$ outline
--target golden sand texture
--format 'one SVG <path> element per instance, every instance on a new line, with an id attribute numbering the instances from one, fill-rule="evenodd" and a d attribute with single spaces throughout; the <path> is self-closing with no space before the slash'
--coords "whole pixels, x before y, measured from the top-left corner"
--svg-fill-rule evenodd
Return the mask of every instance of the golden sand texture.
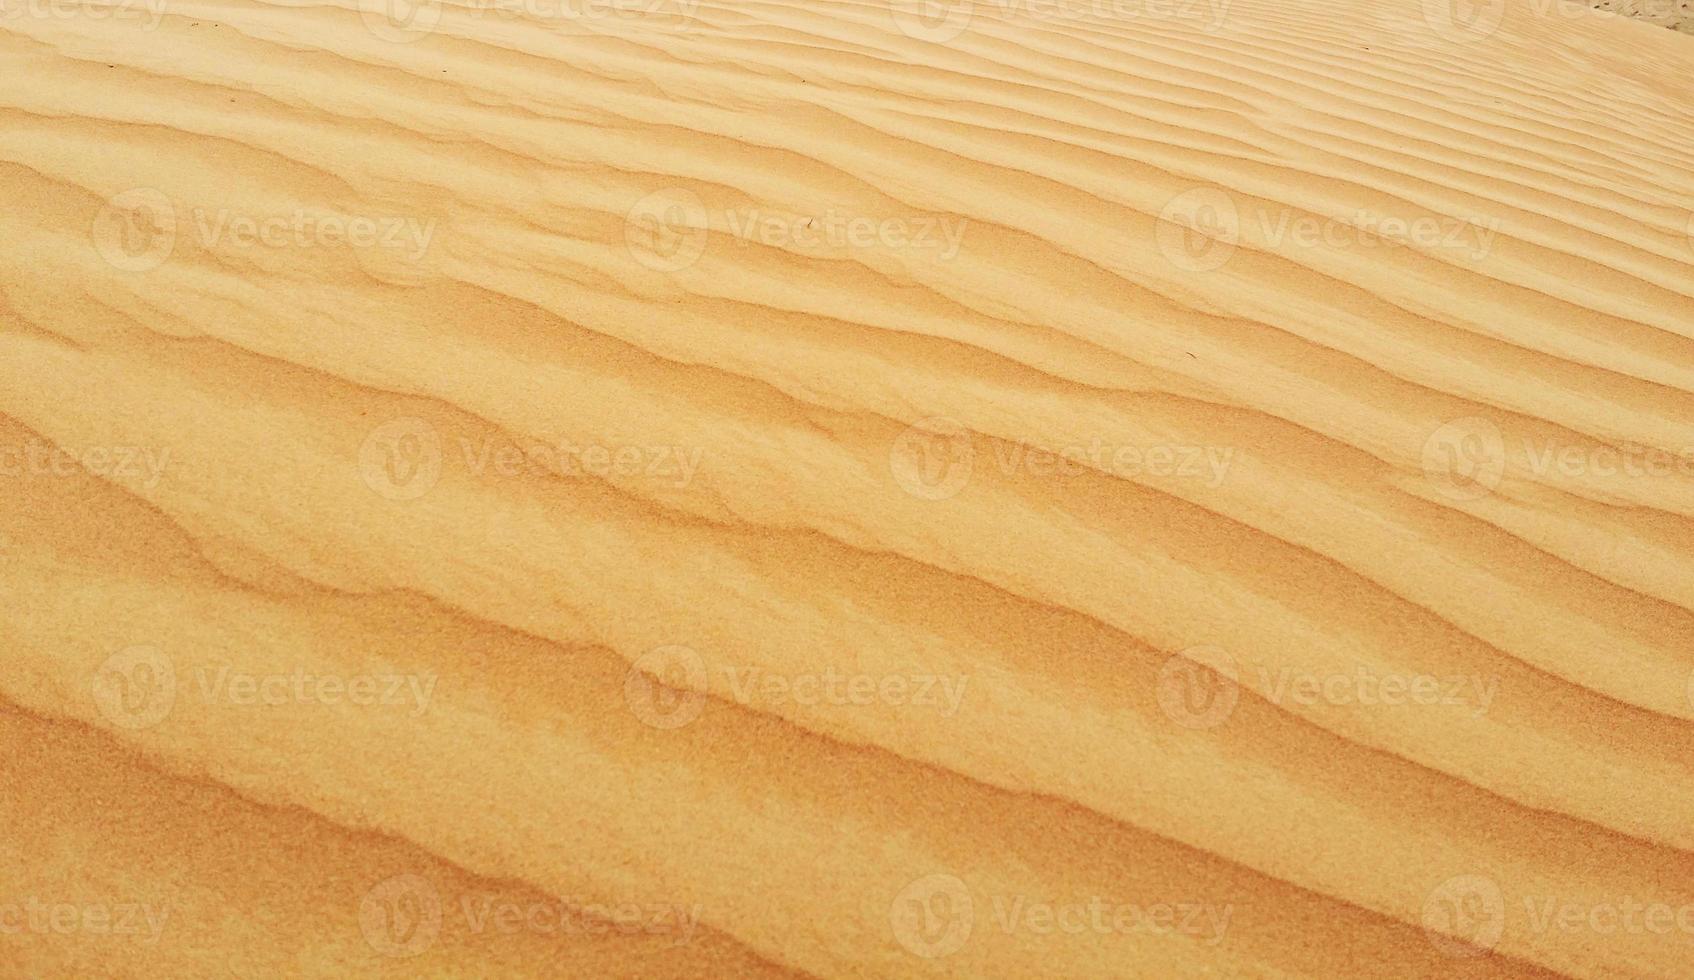
<path id="1" fill-rule="evenodd" d="M 1597 9 L 1613 12 L 1686 33 L 1694 33 L 1694 0 L 1595 0 L 1594 5 Z"/>
<path id="2" fill-rule="evenodd" d="M 1672 32 L 1553 0 L 1132 0 L 915 5 L 814 0 L 509 0 L 498 7 L 194 0 L 5 2 L 0 39 L 0 367 L 0 977 L 1691 977 L 1694 963 L 1694 46 Z"/>

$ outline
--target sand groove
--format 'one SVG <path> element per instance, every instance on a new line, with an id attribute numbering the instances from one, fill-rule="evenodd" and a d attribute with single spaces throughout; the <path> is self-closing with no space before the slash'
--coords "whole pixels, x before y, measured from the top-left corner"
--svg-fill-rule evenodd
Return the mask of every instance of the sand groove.
<path id="1" fill-rule="evenodd" d="M 0 578 L 6 834 L 0 835 L 0 976 L 210 976 L 235 956 L 259 975 L 970 976 L 1691 976 L 1694 908 L 1694 54 L 1687 37 L 1538 0 L 1509 0 L 1467 26 L 1439 3 L 1213 0 L 1106 9 L 982 2 L 958 31 L 885 3 L 651 1 L 638 10 L 425 4 L 409 28 L 351 5 L 170 0 L 161 7 L 0 7 L 0 182 Z M 6 926 L 32 900 L 168 910 L 154 940 Z M 396 678 L 395 700 L 244 699 L 229 677 Z M 1068 932 L 1023 916 L 1093 905 L 1136 914 Z M 1434 699 L 1367 702 L 1359 677 L 1436 688 Z M 1627 903 L 1671 910 L 1666 930 L 1598 925 Z M 508 929 L 471 914 L 487 896 L 535 917 Z M 801 699 L 825 672 L 872 694 Z M 620 904 L 688 920 L 619 930 Z"/>

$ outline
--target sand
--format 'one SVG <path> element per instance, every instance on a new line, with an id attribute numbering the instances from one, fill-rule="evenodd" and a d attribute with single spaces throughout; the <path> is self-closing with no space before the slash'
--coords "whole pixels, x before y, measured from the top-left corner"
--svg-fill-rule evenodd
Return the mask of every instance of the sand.
<path id="1" fill-rule="evenodd" d="M 104 5 L 8 1 L 0 30 L 0 650 L 0 976 L 1694 977 L 1694 43 L 1649 24 L 1550 0 L 1180 0 L 952 5 L 762 0 L 370 5 L 171 0 Z"/>
<path id="2" fill-rule="evenodd" d="M 1598 0 L 1593 4 L 1596 9 L 1613 12 L 1686 33 L 1694 33 L 1694 0 Z"/>

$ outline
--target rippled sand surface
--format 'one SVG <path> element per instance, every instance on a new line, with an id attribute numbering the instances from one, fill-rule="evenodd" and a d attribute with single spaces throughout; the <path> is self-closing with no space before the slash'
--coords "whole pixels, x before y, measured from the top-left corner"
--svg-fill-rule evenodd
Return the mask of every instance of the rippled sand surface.
<path id="1" fill-rule="evenodd" d="M 1670 31 L 1548 0 L 1160 0 L 924 6 L 831 0 L 511 0 L 497 7 L 194 0 L 17 3 L 0 30 L 0 977 L 1690 977 L 1694 962 L 1694 44 Z"/>

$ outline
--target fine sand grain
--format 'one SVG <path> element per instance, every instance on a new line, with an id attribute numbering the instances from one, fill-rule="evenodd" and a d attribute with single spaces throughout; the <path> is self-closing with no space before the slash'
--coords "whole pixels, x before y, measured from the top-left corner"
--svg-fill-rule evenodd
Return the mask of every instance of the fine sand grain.
<path id="1" fill-rule="evenodd" d="M 0 3 L 0 809 L 0 977 L 1694 977 L 1694 43 L 1670 31 L 1554 0 L 1164 0 L 931 6 L 825 0 L 512 0 L 497 7 L 196 0 Z"/>

